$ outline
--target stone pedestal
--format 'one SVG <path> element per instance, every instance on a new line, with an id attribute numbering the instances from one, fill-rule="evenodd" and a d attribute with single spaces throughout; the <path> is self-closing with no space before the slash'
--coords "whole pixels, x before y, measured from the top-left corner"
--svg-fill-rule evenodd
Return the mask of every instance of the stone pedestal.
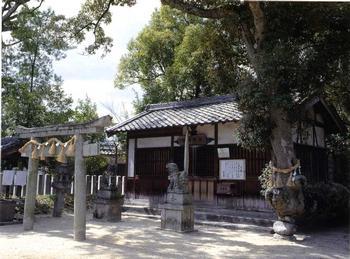
<path id="1" fill-rule="evenodd" d="M 169 192 L 167 195 L 167 202 L 159 206 L 162 210 L 161 215 L 161 229 L 171 230 L 178 232 L 190 232 L 194 230 L 194 209 L 192 203 L 192 199 L 191 194 L 187 193 L 177 193 Z"/>
<path id="2" fill-rule="evenodd" d="M 56 190 L 54 204 L 52 215 L 54 217 L 61 217 L 64 207 L 64 199 L 65 193 L 60 189 L 58 190 Z"/>
<path id="3" fill-rule="evenodd" d="M 273 230 L 275 233 L 276 234 L 283 236 L 293 236 L 296 232 L 296 225 L 292 223 L 280 221 L 275 221 L 273 225 Z"/>
<path id="4" fill-rule="evenodd" d="M 118 192 L 116 188 L 104 188 L 106 189 L 102 189 L 97 192 L 97 197 L 94 204 L 94 210 L 93 214 L 94 218 L 99 219 L 110 222 L 116 222 L 121 221 L 121 215 L 123 202 L 123 198 Z"/>

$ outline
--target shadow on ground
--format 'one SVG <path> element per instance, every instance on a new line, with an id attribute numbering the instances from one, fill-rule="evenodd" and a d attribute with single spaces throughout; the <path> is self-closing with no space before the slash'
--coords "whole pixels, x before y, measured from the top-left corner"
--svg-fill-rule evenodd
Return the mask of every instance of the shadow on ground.
<path id="1" fill-rule="evenodd" d="M 301 234 L 297 237 L 302 241 L 275 240 L 269 232 L 263 233 L 241 230 L 232 230 L 218 227 L 196 226 L 197 231 L 187 234 L 183 234 L 160 230 L 160 224 L 159 220 L 128 216 L 124 216 L 122 222 L 114 223 L 108 223 L 94 220 L 89 216 L 87 222 L 87 240 L 83 242 L 73 242 L 73 215 L 67 214 L 60 218 L 52 218 L 48 216 L 42 216 L 37 218 L 34 231 L 22 232 L 22 225 L 0 226 L 0 251 L 7 254 L 9 258 L 16 257 L 35 256 L 36 258 L 93 257 L 144 258 L 231 258 L 235 257 L 242 258 L 313 258 L 348 258 L 349 252 L 349 234 L 346 227 L 339 227 L 335 229 L 324 229 L 313 233 Z"/>

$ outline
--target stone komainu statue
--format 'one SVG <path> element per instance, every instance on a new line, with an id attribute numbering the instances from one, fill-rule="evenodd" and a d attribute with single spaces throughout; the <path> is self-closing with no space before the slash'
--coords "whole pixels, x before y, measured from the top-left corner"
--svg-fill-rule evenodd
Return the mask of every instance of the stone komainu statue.
<path id="1" fill-rule="evenodd" d="M 168 178 L 170 182 L 167 191 L 170 192 L 183 193 L 188 192 L 188 176 L 187 172 L 183 171 L 179 171 L 178 167 L 176 163 L 168 163 L 166 166 L 167 169 L 169 174 L 168 173 Z"/>

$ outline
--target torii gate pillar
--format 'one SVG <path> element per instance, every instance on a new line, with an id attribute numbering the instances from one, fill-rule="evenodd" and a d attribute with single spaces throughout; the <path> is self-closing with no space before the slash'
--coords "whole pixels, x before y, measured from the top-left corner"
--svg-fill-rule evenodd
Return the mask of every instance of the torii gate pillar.
<path id="1" fill-rule="evenodd" d="M 38 170 L 39 160 L 35 159 L 34 158 L 33 160 L 31 156 L 29 156 L 28 167 L 28 177 L 26 189 L 26 198 L 24 206 L 23 227 L 24 231 L 33 230 L 34 222 L 34 214 L 36 197 L 37 183 Z"/>
<path id="2" fill-rule="evenodd" d="M 86 239 L 86 171 L 85 164 L 83 156 L 83 139 L 82 135 L 78 134 L 74 136 L 76 136 L 75 151 L 75 163 L 74 194 L 74 240 L 81 241 Z"/>

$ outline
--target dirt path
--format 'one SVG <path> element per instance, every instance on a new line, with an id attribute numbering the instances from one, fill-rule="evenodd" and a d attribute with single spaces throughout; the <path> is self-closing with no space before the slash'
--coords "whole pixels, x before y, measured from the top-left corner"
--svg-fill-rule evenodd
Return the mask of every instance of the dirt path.
<path id="1" fill-rule="evenodd" d="M 45 216 L 39 217 L 35 225 L 35 230 L 30 232 L 22 232 L 22 225 L 16 225 L 0 226 L 0 258 L 107 258 L 349 258 L 349 233 L 343 228 L 306 234 L 297 237 L 303 241 L 292 241 L 274 239 L 270 233 L 260 233 L 243 230 L 234 230 L 216 227 L 196 226 L 197 231 L 189 234 L 182 234 L 159 230 L 160 222 L 156 220 L 128 216 L 124 216 L 122 222 L 116 223 L 105 223 L 88 219 L 87 224 L 87 242 L 73 242 L 73 215 L 65 215 L 61 218 L 53 218 Z"/>

